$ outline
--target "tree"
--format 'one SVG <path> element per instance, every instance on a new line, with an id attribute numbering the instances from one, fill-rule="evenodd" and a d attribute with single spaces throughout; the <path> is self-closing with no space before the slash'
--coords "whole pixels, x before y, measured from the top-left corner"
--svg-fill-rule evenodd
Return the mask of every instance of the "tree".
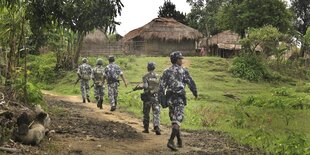
<path id="1" fill-rule="evenodd" d="M 221 9 L 217 14 L 217 23 L 221 29 L 230 29 L 238 33 L 244 37 L 246 32 L 248 28 L 257 28 L 262 27 L 266 25 L 271 25 L 279 29 L 279 31 L 284 33 L 288 31 L 291 26 L 291 15 L 290 11 L 286 8 L 286 4 L 281 0 L 231 0 L 231 2 L 226 4 Z"/>
<path id="2" fill-rule="evenodd" d="M 216 19 L 216 15 L 219 10 L 224 4 L 228 2 L 228 0 L 187 0 L 187 1 L 191 6 L 191 12 L 187 15 L 187 19 L 189 26 L 199 30 L 201 32 L 206 36 L 213 35 L 218 33 L 223 29 L 221 29 L 217 26 Z"/>
<path id="3" fill-rule="evenodd" d="M 31 1 L 29 8 L 31 8 L 30 17 L 30 21 L 36 21 L 41 20 L 41 22 L 38 22 L 39 26 L 37 25 L 32 25 L 34 28 L 42 26 L 43 27 L 49 26 L 52 24 L 56 24 L 59 28 L 66 29 L 63 31 L 68 31 L 68 29 L 78 37 L 68 37 L 75 40 L 70 42 L 74 43 L 74 52 L 70 54 L 65 62 L 72 62 L 72 66 L 71 64 L 68 69 L 72 69 L 77 66 L 78 59 L 80 55 L 80 51 L 82 47 L 82 42 L 86 34 L 87 33 L 95 29 L 103 30 L 107 33 L 111 33 L 115 31 L 115 25 L 120 24 L 114 20 L 118 14 L 120 15 L 123 5 L 120 0 L 77 0 L 73 1 L 69 0 L 64 1 L 46 0 L 28 0 Z"/>
<path id="4" fill-rule="evenodd" d="M 159 7 L 158 17 L 171 18 L 173 18 L 179 22 L 184 23 L 182 24 L 186 24 L 186 14 L 181 13 L 183 12 L 177 11 L 176 12 L 176 8 L 175 4 L 173 4 L 170 0 L 166 0 L 163 5 Z"/>
<path id="5" fill-rule="evenodd" d="M 304 36 L 306 33 L 307 29 L 310 25 L 310 1 L 308 0 L 291 0 L 291 10 L 293 11 L 295 18 L 294 25 L 295 27 L 301 35 L 302 36 Z M 301 46 L 301 57 L 304 57 L 305 52 L 306 48 L 305 49 L 304 41 L 301 40 L 302 45 Z M 297 38 L 302 38 L 298 36 L 297 36 Z"/>
<path id="6" fill-rule="evenodd" d="M 283 34 L 279 32 L 280 31 L 276 28 L 272 26 L 268 25 L 261 28 L 253 28 L 249 29 L 248 36 L 240 41 L 244 49 L 253 53 L 255 52 L 258 46 L 260 46 L 263 50 L 262 52 L 268 56 L 273 55 L 279 55 L 279 57 L 282 55 L 276 52 L 281 52 L 277 50 L 276 51 L 279 41 L 283 38 Z"/>

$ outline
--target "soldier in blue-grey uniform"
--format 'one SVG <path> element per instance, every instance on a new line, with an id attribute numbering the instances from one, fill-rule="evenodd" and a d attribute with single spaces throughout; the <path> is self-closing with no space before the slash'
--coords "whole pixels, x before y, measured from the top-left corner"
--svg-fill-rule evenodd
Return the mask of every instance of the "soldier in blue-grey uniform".
<path id="1" fill-rule="evenodd" d="M 144 93 L 141 94 L 141 99 L 143 102 L 143 119 L 144 133 L 149 133 L 150 111 L 152 108 L 153 113 L 153 124 L 154 130 L 157 135 L 161 135 L 160 128 L 160 106 L 158 100 L 159 77 L 159 75 L 158 74 L 154 72 L 155 68 L 155 63 L 153 62 L 148 62 L 147 67 L 148 73 L 145 74 L 142 79 L 143 83 L 143 86 L 134 88 L 134 90 L 144 89 Z"/>
<path id="2" fill-rule="evenodd" d="M 109 56 L 108 59 L 109 63 L 105 68 L 105 79 L 107 80 L 108 92 L 108 96 L 110 103 L 111 107 L 110 111 L 112 111 L 116 110 L 117 103 L 118 91 L 119 82 L 118 78 L 121 77 L 126 87 L 127 87 L 127 83 L 125 79 L 122 71 L 119 66 L 115 63 L 114 64 L 115 60 L 114 56 Z"/>
<path id="3" fill-rule="evenodd" d="M 77 74 L 79 78 L 80 82 L 80 88 L 82 96 L 83 102 L 84 104 L 85 102 L 86 98 L 89 103 L 90 101 L 89 96 L 89 92 L 90 88 L 89 85 L 89 81 L 91 78 L 92 71 L 92 67 L 88 64 L 88 62 L 87 58 L 82 58 L 82 63 L 78 68 Z"/>
<path id="4" fill-rule="evenodd" d="M 188 70 L 182 67 L 182 61 L 183 57 L 181 52 L 177 51 L 170 54 L 170 58 L 172 66 L 164 71 L 162 76 L 160 80 L 158 95 L 159 101 L 163 108 L 169 107 L 169 116 L 172 123 L 172 132 L 167 144 L 167 147 L 174 151 L 178 150 L 174 143 L 174 138 L 177 137 L 177 145 L 180 149 L 182 146 L 182 142 L 180 130 L 180 125 L 183 120 L 184 116 L 184 109 L 186 105 L 186 98 L 185 87 L 188 83 L 189 88 L 195 97 L 196 99 L 198 95 L 195 83 L 190 75 Z"/>
<path id="5" fill-rule="evenodd" d="M 103 60 L 100 58 L 98 58 L 96 62 L 96 66 L 97 67 L 93 68 L 92 76 L 94 84 L 94 95 L 97 103 L 97 107 L 101 109 L 102 109 L 103 98 L 104 94 L 104 76 L 105 76 L 103 64 Z"/>

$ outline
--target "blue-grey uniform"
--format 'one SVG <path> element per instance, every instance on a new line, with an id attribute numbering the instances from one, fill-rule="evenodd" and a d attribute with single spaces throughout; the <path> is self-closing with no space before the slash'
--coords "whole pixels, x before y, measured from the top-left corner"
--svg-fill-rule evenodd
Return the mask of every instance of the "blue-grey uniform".
<path id="1" fill-rule="evenodd" d="M 182 120 L 183 122 L 184 114 L 184 108 L 186 105 L 186 96 L 185 87 L 188 83 L 190 89 L 193 93 L 197 92 L 195 83 L 189 73 L 188 70 L 174 63 L 171 67 L 165 70 L 161 78 L 159 88 L 159 94 L 160 96 L 164 95 L 165 90 L 166 91 L 167 103 L 169 107 L 169 113 L 170 119 L 172 123 L 177 123 L 180 127 Z"/>
<path id="2" fill-rule="evenodd" d="M 97 102 L 97 107 L 101 109 L 102 109 L 102 105 L 104 93 L 104 77 L 105 75 L 104 70 L 105 68 L 101 65 L 103 64 L 102 59 L 99 58 L 97 61 L 96 65 L 98 65 L 94 68 L 93 69 L 92 76 L 94 83 L 94 95 Z"/>
<path id="3" fill-rule="evenodd" d="M 142 132 L 148 133 L 149 124 L 150 120 L 150 111 L 152 108 L 153 116 L 153 124 L 154 130 L 158 136 L 159 134 L 160 136 L 160 127 L 159 129 L 160 123 L 160 106 L 158 100 L 158 92 L 159 80 L 159 76 L 158 74 L 154 72 L 155 67 L 155 63 L 151 62 L 149 62 L 147 67 L 148 69 L 148 73 L 144 75 L 142 79 L 143 81 L 143 85 L 145 98 L 143 102 L 143 119 L 144 131 Z"/>
<path id="4" fill-rule="evenodd" d="M 162 76 L 160 80 L 159 89 L 158 93 L 159 101 L 164 108 L 169 106 L 169 116 L 172 123 L 172 132 L 169 140 L 168 141 L 167 146 L 172 150 L 178 150 L 174 144 L 174 138 L 177 137 L 177 141 L 178 147 L 182 147 L 182 141 L 180 135 L 180 125 L 184 118 L 184 109 L 186 105 L 186 95 L 185 88 L 187 84 L 194 95 L 197 99 L 197 92 L 196 85 L 189 73 L 189 71 L 181 66 L 183 57 L 181 53 L 177 51 L 170 54 L 170 58 L 172 66 L 164 71 Z"/>
<path id="5" fill-rule="evenodd" d="M 120 68 L 117 64 L 113 63 L 108 64 L 105 69 L 105 74 L 107 82 L 108 90 L 108 97 L 110 102 L 111 108 L 116 107 L 117 103 L 118 90 L 119 82 L 118 78 L 123 74 L 122 70 Z M 114 110 L 112 109 L 111 109 L 112 111 Z"/>
<path id="6" fill-rule="evenodd" d="M 90 65 L 88 64 L 87 63 L 87 59 L 85 58 L 82 59 L 83 64 L 81 64 L 78 68 L 78 69 L 77 73 L 80 79 L 80 88 L 82 95 L 83 101 L 85 104 L 85 99 L 87 99 L 89 103 L 90 102 L 89 97 L 89 88 L 90 90 L 89 83 L 90 78 L 91 80 L 92 69 Z"/>

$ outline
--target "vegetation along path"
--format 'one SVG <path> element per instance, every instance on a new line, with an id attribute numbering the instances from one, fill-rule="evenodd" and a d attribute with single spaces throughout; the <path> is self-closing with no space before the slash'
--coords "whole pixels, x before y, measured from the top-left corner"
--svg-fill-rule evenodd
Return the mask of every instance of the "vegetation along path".
<path id="1" fill-rule="evenodd" d="M 166 127 L 162 126 L 162 135 L 158 136 L 152 132 L 148 134 L 141 133 L 143 132 L 142 121 L 126 113 L 118 111 L 113 112 L 109 112 L 109 107 L 106 103 L 102 110 L 97 108 L 95 103 L 81 103 L 81 99 L 77 96 L 64 96 L 58 95 L 45 91 L 44 94 L 49 107 L 52 120 L 52 125 L 51 129 L 56 131 L 49 138 L 45 138 L 41 144 L 37 147 L 30 147 L 29 153 L 46 154 L 89 154 L 93 155 L 100 154 L 192 154 L 242 154 L 246 153 L 251 154 L 258 154 L 257 150 L 251 148 L 247 146 L 239 145 L 229 138 L 218 132 L 210 131 L 191 131 L 183 132 L 185 145 L 184 147 L 177 152 L 171 152 L 166 146 L 167 140 L 169 135 L 170 129 Z M 35 148 L 35 151 L 31 150 Z"/>

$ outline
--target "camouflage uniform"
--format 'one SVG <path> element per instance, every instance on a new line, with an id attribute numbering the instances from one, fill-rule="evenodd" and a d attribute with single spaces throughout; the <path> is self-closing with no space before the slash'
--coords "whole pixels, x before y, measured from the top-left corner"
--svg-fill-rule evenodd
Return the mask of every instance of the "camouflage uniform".
<path id="1" fill-rule="evenodd" d="M 144 94 L 146 95 L 146 99 L 144 99 L 143 104 L 143 113 L 144 117 L 143 118 L 144 132 L 147 133 L 148 133 L 149 124 L 150 118 L 150 111 L 152 107 L 153 115 L 153 126 L 155 131 L 157 135 L 160 135 L 160 131 L 159 127 L 160 123 L 160 108 L 158 100 L 158 87 L 159 75 L 154 72 L 155 66 L 154 69 L 150 71 L 142 77 L 143 81 Z M 154 63 L 149 63 L 149 64 L 153 64 L 154 66 Z M 149 69 L 149 65 L 148 66 Z"/>
<path id="2" fill-rule="evenodd" d="M 120 68 L 117 64 L 113 63 L 108 64 L 105 69 L 105 74 L 107 82 L 108 90 L 108 96 L 110 103 L 111 107 L 116 107 L 117 103 L 118 90 L 119 82 L 118 77 L 123 74 L 122 70 Z"/>
<path id="3" fill-rule="evenodd" d="M 93 73 L 92 75 L 94 83 L 94 95 L 97 102 L 97 107 L 101 109 L 102 109 L 102 105 L 104 93 L 104 75 L 105 77 L 104 71 L 104 67 L 102 65 L 102 61 L 103 60 L 99 59 L 97 61 L 97 66 L 93 69 Z"/>
<path id="4" fill-rule="evenodd" d="M 174 144 L 174 139 L 176 135 L 179 147 L 182 147 L 182 141 L 180 137 L 180 125 L 184 118 L 184 109 L 186 105 L 186 97 L 185 88 L 188 83 L 190 89 L 195 97 L 197 98 L 197 91 L 195 83 L 189 73 L 188 70 L 182 67 L 182 61 L 178 61 L 184 58 L 180 52 L 173 52 L 170 56 L 171 61 L 173 65 L 169 68 L 164 71 L 160 81 L 158 94 L 159 98 L 159 102 L 161 103 L 164 108 L 169 106 L 169 116 L 172 123 L 172 133 L 167 145 L 172 150 L 176 151 L 177 149 Z"/>
<path id="5" fill-rule="evenodd" d="M 92 69 L 90 65 L 88 64 L 87 63 L 87 59 L 85 62 L 83 58 L 83 64 L 78 67 L 78 69 L 77 73 L 80 79 L 80 87 L 82 95 L 83 101 L 84 103 L 86 98 L 87 99 L 89 103 L 90 102 L 89 97 L 89 88 L 90 90 L 89 83 L 90 78 L 91 80 Z"/>
<path id="6" fill-rule="evenodd" d="M 179 126 L 183 120 L 184 116 L 184 108 L 186 105 L 186 97 L 185 88 L 186 84 L 188 84 L 191 91 L 193 92 L 197 92 L 195 83 L 192 78 L 189 74 L 188 70 L 174 63 L 171 67 L 165 70 L 162 77 L 161 77 L 159 89 L 159 95 L 162 96 L 164 95 L 164 91 L 167 90 L 167 102 L 169 106 L 169 116 L 172 123 L 177 123 Z"/>

